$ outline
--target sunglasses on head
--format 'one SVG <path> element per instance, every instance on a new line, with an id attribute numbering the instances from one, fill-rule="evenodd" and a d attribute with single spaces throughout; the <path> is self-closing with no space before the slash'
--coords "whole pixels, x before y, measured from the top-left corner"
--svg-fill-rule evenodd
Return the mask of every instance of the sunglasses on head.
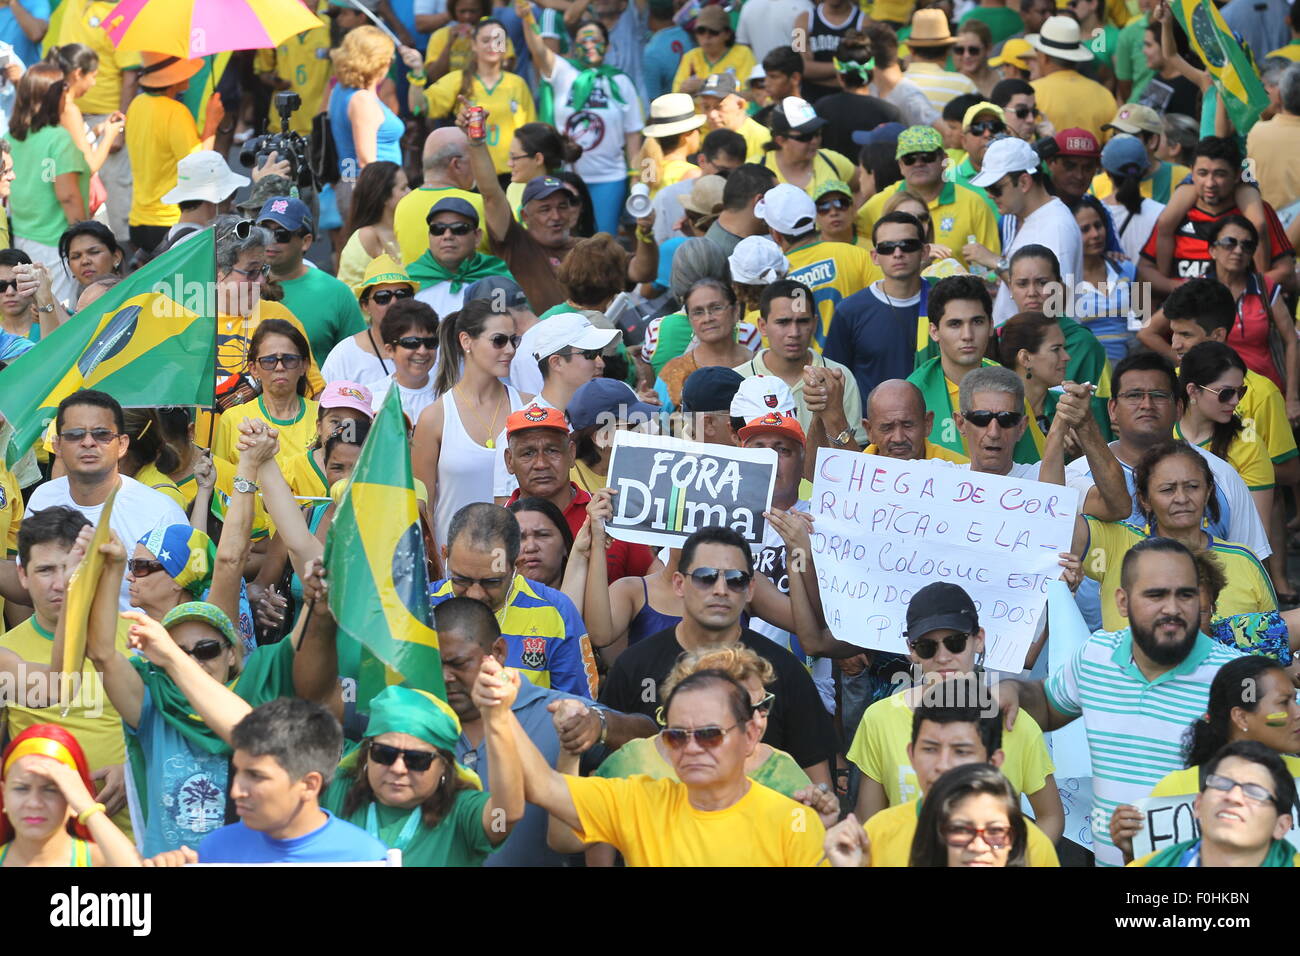
<path id="1" fill-rule="evenodd" d="M 381 290 L 371 294 L 370 299 L 376 303 L 382 305 L 386 305 L 395 299 L 407 299 L 413 297 L 413 292 L 408 288 L 393 290 Z"/>
<path id="2" fill-rule="evenodd" d="M 11 279 L 9 280 L 0 280 L 0 294 L 8 291 L 12 289 L 16 290 L 19 282 L 15 279 Z"/>
<path id="3" fill-rule="evenodd" d="M 822 214 L 828 213 L 834 210 L 846 210 L 851 208 L 852 200 L 846 197 L 836 197 L 832 198 L 819 200 L 816 205 L 817 211 Z"/>
<path id="4" fill-rule="evenodd" d="M 988 134 L 995 135 L 1000 134 L 1006 131 L 1006 125 L 1000 120 L 994 119 L 977 121 L 971 124 L 968 128 L 969 132 L 977 136 L 982 136 Z"/>
<path id="5" fill-rule="evenodd" d="M 995 412 L 983 410 L 974 410 L 969 412 L 962 413 L 964 418 L 971 424 L 980 428 L 986 427 L 995 419 L 1001 428 L 1008 429 L 1016 427 L 1024 418 L 1024 412 L 1006 411 Z"/>
<path id="6" fill-rule="evenodd" d="M 400 755 L 408 771 L 415 772 L 423 772 L 428 770 L 437 754 L 433 751 L 410 750 L 371 742 L 369 757 L 379 764 L 385 766 L 392 766 Z"/>
<path id="7" fill-rule="evenodd" d="M 955 848 L 966 848 L 978 834 L 991 849 L 1003 849 L 1012 843 L 1012 828 L 1006 824 L 980 828 L 951 824 L 945 824 L 940 827 L 940 832 L 947 844 Z"/>
<path id="8" fill-rule="evenodd" d="M 879 254 L 887 256 L 893 255 L 897 250 L 906 253 L 915 253 L 921 250 L 923 243 L 918 238 L 893 241 L 882 241 L 876 244 L 876 249 Z"/>
<path id="9" fill-rule="evenodd" d="M 472 232 L 474 227 L 468 223 L 464 222 L 458 222 L 456 223 L 434 223 L 429 225 L 429 230 L 430 234 L 436 237 L 440 237 L 449 231 L 455 236 L 459 237 L 464 236 Z"/>
<path id="10" fill-rule="evenodd" d="M 721 575 L 730 590 L 737 593 L 743 592 L 749 585 L 752 575 L 747 572 L 735 569 L 722 570 L 709 567 L 700 567 L 689 572 L 688 576 L 698 587 L 709 588 L 715 585 Z"/>
<path id="11" fill-rule="evenodd" d="M 164 571 L 164 567 L 159 561 L 148 559 L 139 559 L 133 558 L 128 560 L 127 565 L 128 571 L 136 578 L 144 577 L 159 572 Z"/>
<path id="12" fill-rule="evenodd" d="M 1244 400 L 1248 386 L 1244 385 L 1237 387 L 1227 387 L 1216 389 L 1208 386 L 1198 385 L 1197 387 L 1202 389 L 1215 395 L 1221 403 L 1230 403 L 1238 399 Z"/>
<path id="13" fill-rule="evenodd" d="M 907 638 L 907 644 L 921 659 L 928 660 L 933 658 L 937 652 L 940 641 L 934 639 L 921 637 L 922 638 Z M 964 651 L 971 635 L 966 633 L 947 635 L 942 642 L 950 653 L 959 654 Z"/>
<path id="14" fill-rule="evenodd" d="M 951 51 L 956 55 L 960 56 L 965 55 L 979 55 L 983 53 L 983 46 L 976 45 L 972 46 L 954 45 Z"/>
<path id="15" fill-rule="evenodd" d="M 215 639 L 205 639 L 197 642 L 192 648 L 182 649 L 187 654 L 197 661 L 205 661 L 212 660 L 219 656 L 226 646 L 223 641 Z"/>
<path id="16" fill-rule="evenodd" d="M 1031 117 L 1037 117 L 1041 114 L 1036 107 L 1025 105 L 1021 105 L 1016 107 L 1012 110 L 1013 114 L 1020 120 L 1024 120 Z"/>
<path id="17" fill-rule="evenodd" d="M 393 344 L 413 352 L 422 346 L 428 350 L 433 351 L 437 349 L 439 341 L 437 336 L 405 336 L 395 340 Z"/>
<path id="18" fill-rule="evenodd" d="M 101 427 L 92 429 L 78 428 L 72 428 L 63 430 L 59 436 L 61 440 L 77 444 L 82 443 L 88 433 L 96 444 L 107 444 L 120 434 L 107 428 Z"/>
<path id="19" fill-rule="evenodd" d="M 706 749 L 714 749 L 721 744 L 727 733 L 737 728 L 738 724 L 724 729 L 717 726 L 708 726 L 695 729 L 675 728 L 665 728 L 660 731 L 660 736 L 664 743 L 669 749 L 678 750 L 684 749 L 692 737 L 702 747 Z"/>
<path id="20" fill-rule="evenodd" d="M 497 350 L 504 349 L 508 344 L 517 349 L 522 337 L 518 335 L 507 335 L 503 333 L 497 333 L 490 336 L 487 340 L 492 347 Z"/>
<path id="21" fill-rule="evenodd" d="M 279 363 L 287 370 L 293 370 L 301 367 L 303 361 L 302 356 L 296 354 L 282 353 L 258 357 L 256 361 L 260 368 L 267 371 L 274 370 Z"/>
<path id="22" fill-rule="evenodd" d="M 927 164 L 935 162 L 939 160 L 943 154 L 942 150 L 935 150 L 931 151 L 906 154 L 898 160 L 904 167 L 910 167 L 919 163 Z"/>
<path id="23" fill-rule="evenodd" d="M 1233 250 L 1240 246 L 1243 252 L 1249 254 L 1253 254 L 1256 250 L 1258 246 L 1258 241 L 1254 239 L 1239 239 L 1235 237 L 1223 237 L 1215 240 L 1214 245 L 1227 250 Z M 0 283 L 0 291 L 3 291 L 3 285 Z"/>

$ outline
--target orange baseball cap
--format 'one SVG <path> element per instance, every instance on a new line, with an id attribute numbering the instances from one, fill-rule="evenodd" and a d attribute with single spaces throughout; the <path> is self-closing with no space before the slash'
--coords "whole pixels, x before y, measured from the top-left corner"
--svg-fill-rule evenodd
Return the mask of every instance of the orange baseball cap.
<path id="1" fill-rule="evenodd" d="M 797 418 L 792 415 L 777 412 L 774 412 L 752 419 L 744 426 L 738 430 L 738 435 L 743 443 L 750 438 L 763 433 L 779 433 L 795 439 L 802 445 L 806 440 L 805 434 Z"/>
<path id="2" fill-rule="evenodd" d="M 569 426 L 563 411 L 554 408 L 531 405 L 509 415 L 506 424 L 507 438 L 519 431 L 536 428 L 549 428 L 569 433 Z"/>

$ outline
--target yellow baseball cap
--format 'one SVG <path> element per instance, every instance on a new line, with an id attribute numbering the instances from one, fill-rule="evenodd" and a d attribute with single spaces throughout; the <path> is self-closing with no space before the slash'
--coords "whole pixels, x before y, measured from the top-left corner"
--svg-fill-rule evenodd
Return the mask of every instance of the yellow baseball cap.
<path id="1" fill-rule="evenodd" d="M 989 65 L 993 67 L 1009 64 L 1019 69 L 1028 71 L 1030 67 L 1027 57 L 1032 57 L 1034 53 L 1033 49 L 1024 38 L 1013 38 L 1006 41 L 999 55 L 989 60 Z"/>

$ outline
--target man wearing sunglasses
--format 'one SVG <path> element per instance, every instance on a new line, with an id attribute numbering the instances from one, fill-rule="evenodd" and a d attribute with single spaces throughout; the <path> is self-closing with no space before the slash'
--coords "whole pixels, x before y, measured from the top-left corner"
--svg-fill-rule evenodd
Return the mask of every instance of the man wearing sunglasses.
<path id="1" fill-rule="evenodd" d="M 477 251 L 481 238 L 479 214 L 471 203 L 457 196 L 448 196 L 437 201 L 430 209 L 426 217 L 428 236 L 426 251 L 408 267 L 409 275 L 421 285 L 416 298 L 432 307 L 441 318 L 461 310 L 465 289 L 478 280 L 493 276 L 511 276 L 503 259 Z"/>
<path id="2" fill-rule="evenodd" d="M 961 122 L 961 145 L 967 154 L 965 159 L 955 167 L 954 174 L 957 182 L 968 185 L 981 168 L 984 155 L 992 139 L 1008 132 L 1003 109 L 988 101 L 981 101 L 967 108 Z"/>
<path id="3" fill-rule="evenodd" d="M 990 101 L 1003 109 L 1003 118 L 1010 134 L 1031 144 L 1042 138 L 1054 134 L 1051 125 L 1037 108 L 1035 91 L 1028 81 L 1016 78 L 1000 80 L 994 87 L 989 97 Z"/>
<path id="4" fill-rule="evenodd" d="M 315 240 L 313 220 L 309 208 L 301 199 L 279 195 L 268 200 L 257 215 L 257 222 L 272 234 L 273 240 L 266 250 L 272 276 L 284 290 L 283 304 L 303 324 L 313 356 L 328 356 L 338 341 L 365 329 L 366 323 L 352 290 L 336 277 L 306 261 L 304 256 Z"/>
<path id="5" fill-rule="evenodd" d="M 404 264 L 408 264 L 421 257 L 428 248 L 428 230 L 426 221 L 429 210 L 442 198 L 455 197 L 467 200 L 482 215 L 482 198 L 475 190 L 475 181 L 468 154 L 468 140 L 464 132 L 453 125 L 433 130 L 425 140 L 422 156 L 423 183 L 419 188 L 413 189 L 400 199 L 394 211 L 394 232 L 400 247 Z M 479 251 L 489 252 L 487 235 L 481 235 Z M 517 44 L 516 49 L 526 54 L 521 45 Z"/>
<path id="6" fill-rule="evenodd" d="M 655 720 L 662 702 L 657 691 L 682 651 L 739 642 L 770 661 L 777 675 L 771 689 L 776 695 L 763 741 L 790 754 L 815 783 L 830 783 L 828 760 L 838 747 L 833 725 L 807 668 L 788 650 L 740 623 L 741 616 L 753 595 L 753 553 L 740 535 L 732 529 L 713 526 L 696 531 L 682 545 L 677 571 L 673 575 L 674 592 L 681 598 L 684 613 L 680 623 L 645 639 L 620 654 L 611 669 L 599 700 L 608 706 L 624 713 L 640 713 Z"/>
<path id="7" fill-rule="evenodd" d="M 997 218 L 988 198 L 979 189 L 945 175 L 948 158 L 943 148 L 942 134 L 931 126 L 914 126 L 900 132 L 895 154 L 904 180 L 880 191 L 865 203 L 858 219 L 860 228 L 872 229 L 883 215 L 886 202 L 903 188 L 922 196 L 929 207 L 935 242 L 948 248 L 964 267 L 969 267 L 962 248 L 971 235 L 991 249 L 1000 249 Z M 900 372 L 883 378 L 907 374 Z"/>

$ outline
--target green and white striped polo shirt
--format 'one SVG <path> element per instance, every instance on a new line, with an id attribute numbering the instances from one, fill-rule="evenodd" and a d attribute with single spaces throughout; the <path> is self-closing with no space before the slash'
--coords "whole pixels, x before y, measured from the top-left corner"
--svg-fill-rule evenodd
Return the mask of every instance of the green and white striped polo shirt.
<path id="1" fill-rule="evenodd" d="M 1122 866 L 1122 855 L 1109 838 L 1109 821 L 1114 808 L 1120 804 L 1137 804 L 1168 773 L 1183 768 L 1180 745 L 1186 728 L 1205 713 L 1211 682 L 1220 667 L 1240 654 L 1200 633 L 1185 661 L 1153 680 L 1146 679 L 1133 659 L 1131 630 L 1127 628 L 1112 632 L 1098 631 L 1078 649 L 1069 661 L 1044 682 L 1048 701 L 1059 713 L 1083 717 L 1092 764 L 1094 800 L 1092 822 L 1097 865 Z"/>

